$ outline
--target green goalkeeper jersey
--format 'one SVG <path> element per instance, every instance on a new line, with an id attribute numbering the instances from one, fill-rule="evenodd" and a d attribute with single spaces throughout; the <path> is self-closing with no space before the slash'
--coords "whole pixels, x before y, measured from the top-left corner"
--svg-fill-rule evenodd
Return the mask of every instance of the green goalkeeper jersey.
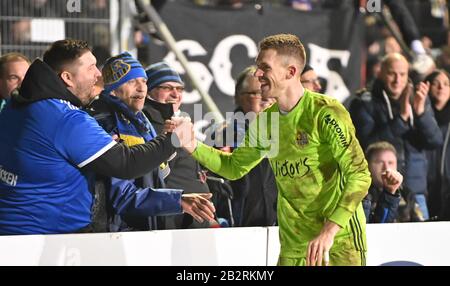
<path id="1" fill-rule="evenodd" d="M 337 100 L 305 89 L 304 95 L 294 108 L 288 114 L 280 114 L 277 103 L 258 116 L 252 123 L 242 145 L 231 153 L 224 153 L 203 144 L 199 143 L 193 155 L 200 163 L 212 171 L 231 180 L 240 178 L 260 162 L 264 156 L 268 157 L 275 175 L 278 189 L 278 204 L 277 209 L 281 248 L 280 257 L 297 258 L 306 257 L 308 242 L 319 234 L 325 222 L 329 220 L 342 227 L 336 236 L 331 250 L 353 249 L 362 252 L 366 252 L 365 218 L 361 203 L 371 183 L 371 178 L 363 152 L 355 135 L 355 130 L 348 112 Z"/>

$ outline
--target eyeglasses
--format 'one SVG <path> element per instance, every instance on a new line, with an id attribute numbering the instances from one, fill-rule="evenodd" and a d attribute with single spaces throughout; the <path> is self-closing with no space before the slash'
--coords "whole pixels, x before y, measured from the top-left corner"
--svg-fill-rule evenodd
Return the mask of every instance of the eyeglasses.
<path id="1" fill-rule="evenodd" d="M 261 92 L 260 91 L 256 92 L 255 91 L 251 91 L 247 92 L 245 91 L 240 93 L 242 94 L 240 95 L 254 97 L 259 97 L 261 96 Z"/>
<path id="2" fill-rule="evenodd" d="M 303 80 L 300 82 L 303 84 L 309 84 L 307 83 L 314 84 L 320 84 L 320 79 L 316 78 L 317 79 Z"/>
<path id="3" fill-rule="evenodd" d="M 174 90 L 175 90 L 179 93 L 182 93 L 185 89 L 185 87 L 181 86 L 173 86 L 163 85 L 155 87 L 165 92 L 170 92 Z"/>

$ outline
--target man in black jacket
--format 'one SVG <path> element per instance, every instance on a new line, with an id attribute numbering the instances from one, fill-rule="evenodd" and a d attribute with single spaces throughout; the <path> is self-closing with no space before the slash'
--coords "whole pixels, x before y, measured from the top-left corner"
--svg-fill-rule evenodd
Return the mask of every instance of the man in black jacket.
<path id="1" fill-rule="evenodd" d="M 180 107 L 184 88 L 184 84 L 178 73 L 163 62 L 159 62 L 147 67 L 146 72 L 148 78 L 147 83 L 148 90 L 147 97 L 143 111 L 152 124 L 155 128 L 157 135 L 162 133 L 165 119 L 168 119 L 174 115 L 179 116 L 181 112 Z M 165 178 L 167 188 L 176 188 L 183 189 L 185 193 L 209 193 L 209 189 L 207 184 L 201 180 L 200 173 L 202 171 L 199 164 L 181 148 L 176 150 L 176 154 L 170 158 L 169 163 L 170 172 Z M 184 215 L 177 215 L 173 216 L 167 216 L 158 218 L 160 226 L 166 229 L 195 228 L 210 227 L 210 222 L 199 223 L 192 220 L 192 217 Z"/>
<path id="2" fill-rule="evenodd" d="M 414 194 L 408 189 L 402 185 L 403 177 L 397 170 L 397 153 L 393 145 L 385 141 L 382 141 L 371 144 L 366 151 L 366 156 L 371 174 L 372 182 L 367 195 L 362 202 L 367 222 L 372 223 L 412 222 L 418 222 L 423 221 L 423 215 L 417 205 Z"/>
<path id="3" fill-rule="evenodd" d="M 397 161 L 396 150 L 390 143 L 381 141 L 371 144 L 366 151 L 366 154 L 372 179 L 372 184 L 367 195 L 363 201 L 363 206 L 367 222 L 372 223 L 386 223 L 395 222 L 398 218 L 398 209 L 400 201 L 400 192 L 398 191 L 403 181 L 403 177 L 397 170 Z"/>

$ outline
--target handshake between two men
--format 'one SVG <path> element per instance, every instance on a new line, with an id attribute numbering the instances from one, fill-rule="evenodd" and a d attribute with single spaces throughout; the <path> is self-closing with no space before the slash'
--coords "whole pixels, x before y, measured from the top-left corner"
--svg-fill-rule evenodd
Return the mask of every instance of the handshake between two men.
<path id="1" fill-rule="evenodd" d="M 182 147 L 185 149 L 191 154 L 195 149 L 197 142 L 194 135 L 193 126 L 189 117 L 174 117 L 170 120 L 166 120 L 163 131 L 165 133 L 172 133 L 171 138 L 173 145 L 178 148 Z M 193 193 L 189 194 L 183 194 L 181 200 L 181 205 L 184 212 L 189 214 L 200 223 L 206 220 L 216 225 L 216 222 L 214 216 L 215 209 L 213 204 L 208 200 L 212 197 L 212 193 Z"/>
<path id="2" fill-rule="evenodd" d="M 171 139 L 174 146 L 178 148 L 183 147 L 189 154 L 193 153 L 197 145 L 197 141 L 194 134 L 193 125 L 189 117 L 173 117 L 169 120 L 165 120 L 164 131 L 166 133 L 172 133 Z"/>

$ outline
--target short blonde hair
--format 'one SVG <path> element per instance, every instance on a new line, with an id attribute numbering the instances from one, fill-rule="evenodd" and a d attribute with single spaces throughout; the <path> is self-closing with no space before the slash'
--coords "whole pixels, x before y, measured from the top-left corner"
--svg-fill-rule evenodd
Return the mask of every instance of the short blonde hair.
<path id="1" fill-rule="evenodd" d="M 392 152 L 397 158 L 397 152 L 394 146 L 388 142 L 384 141 L 379 141 L 369 145 L 366 150 L 366 158 L 368 161 L 369 162 L 371 161 L 373 156 L 378 153 L 384 151 L 388 151 Z"/>
<path id="2" fill-rule="evenodd" d="M 259 44 L 259 50 L 261 51 L 265 50 L 272 49 L 276 50 L 278 54 L 292 57 L 298 61 L 300 72 L 303 70 L 306 62 L 306 54 L 305 49 L 299 38 L 295 35 L 289 34 L 275 34 L 277 35 L 272 35 L 264 38 Z"/>
<path id="3" fill-rule="evenodd" d="M 29 64 L 31 64 L 30 60 L 24 55 L 20 53 L 16 52 L 10 52 L 0 56 L 0 78 L 4 77 L 3 76 L 4 70 L 7 63 L 21 61 L 25 61 Z"/>

